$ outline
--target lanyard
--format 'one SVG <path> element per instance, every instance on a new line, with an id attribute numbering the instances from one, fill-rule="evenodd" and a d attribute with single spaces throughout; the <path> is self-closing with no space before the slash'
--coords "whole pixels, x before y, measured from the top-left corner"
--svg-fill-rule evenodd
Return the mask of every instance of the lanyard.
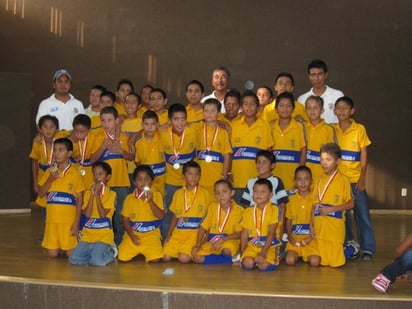
<path id="1" fill-rule="evenodd" d="M 260 236 L 262 232 L 262 226 L 264 221 L 265 215 L 266 210 L 267 206 L 264 207 L 261 214 L 260 223 L 260 224 L 258 224 L 259 222 L 257 222 L 257 206 L 255 206 L 254 209 L 254 223 L 258 237 L 260 237 Z M 259 226 L 257 225 L 261 225 Z"/>
<path id="2" fill-rule="evenodd" d="M 185 212 L 188 212 L 196 200 L 199 186 L 196 186 L 194 190 L 194 197 L 189 206 L 187 203 L 187 190 L 185 186 L 184 190 L 184 206 Z"/>
<path id="3" fill-rule="evenodd" d="M 225 217 L 222 223 L 223 224 L 220 224 L 220 220 L 222 208 L 221 207 L 219 203 L 218 210 L 218 230 L 220 235 L 223 231 L 226 225 L 230 215 L 230 213 L 232 209 L 232 205 L 230 202 L 230 204 Z"/>
<path id="4" fill-rule="evenodd" d="M 181 136 L 180 137 L 179 148 L 177 149 L 175 148 L 173 132 L 172 133 L 172 128 L 170 131 L 170 138 L 173 148 L 173 150 L 177 161 L 177 158 L 179 154 L 183 144 L 185 136 L 185 128 L 183 131 Z"/>
<path id="5" fill-rule="evenodd" d="M 81 143 L 82 142 L 78 141 L 80 156 L 81 154 L 81 159 L 80 164 L 82 165 L 84 164 L 85 156 L 86 151 L 88 142 L 88 138 L 87 135 L 84 141 L 83 146 L 82 148 Z"/>
<path id="6" fill-rule="evenodd" d="M 319 179 L 318 186 L 318 195 L 319 203 L 322 203 L 322 201 L 326 193 L 330 186 L 338 171 L 337 169 L 331 176 L 324 187 L 322 192 L 320 192 L 320 189 L 321 179 Z"/>
<path id="7" fill-rule="evenodd" d="M 116 135 L 113 135 L 109 134 L 106 130 L 105 133 L 106 135 L 110 140 L 115 141 Z"/>
<path id="8" fill-rule="evenodd" d="M 50 152 L 50 156 L 48 155 L 47 146 L 45 141 L 43 137 L 42 141 L 43 145 L 44 154 L 46 158 L 48 166 L 49 165 L 51 165 L 53 157 L 53 148 L 54 138 L 53 141 Z"/>
<path id="9" fill-rule="evenodd" d="M 216 125 L 212 139 L 212 141 L 210 145 L 208 145 L 207 125 L 207 124 L 204 124 L 204 139 L 205 147 L 209 153 L 215 143 L 217 137 L 218 131 L 219 129 L 217 125 Z"/>
<path id="10" fill-rule="evenodd" d="M 135 191 L 135 195 L 136 199 L 140 199 L 143 195 L 143 194 L 148 193 L 144 190 L 140 193 L 138 193 L 138 189 L 136 187 Z"/>
<path id="11" fill-rule="evenodd" d="M 69 163 L 64 169 L 61 174 L 63 174 L 59 177 L 61 178 L 64 178 L 65 174 L 67 173 L 71 166 L 71 163 Z"/>

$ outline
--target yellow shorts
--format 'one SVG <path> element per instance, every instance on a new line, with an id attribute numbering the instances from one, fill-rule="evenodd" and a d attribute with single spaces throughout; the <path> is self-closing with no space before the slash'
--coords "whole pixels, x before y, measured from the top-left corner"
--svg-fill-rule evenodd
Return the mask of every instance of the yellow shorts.
<path id="1" fill-rule="evenodd" d="M 299 247 L 292 245 L 289 241 L 287 244 L 285 250 L 286 252 L 291 251 L 293 251 L 297 253 L 298 257 L 302 257 L 303 261 L 307 261 L 309 256 L 314 255 L 319 255 L 317 248 L 317 244 L 314 244 L 312 240 L 308 245 Z"/>
<path id="2" fill-rule="evenodd" d="M 211 242 L 207 242 L 203 244 L 197 254 L 201 256 L 205 256 L 213 254 L 218 255 L 220 255 L 224 249 L 226 249 L 230 250 L 232 256 L 236 255 L 238 253 L 240 241 L 238 240 L 226 240 L 217 251 L 212 248 L 212 244 Z"/>
<path id="3" fill-rule="evenodd" d="M 280 246 L 278 245 L 276 246 L 272 246 L 269 248 L 266 256 L 266 260 L 269 264 L 274 265 L 279 265 L 280 259 L 280 253 L 279 255 L 280 250 Z M 247 247 L 243 253 L 242 256 L 242 260 L 246 257 L 250 257 L 255 258 L 262 250 L 262 248 L 248 243 Z"/>
<path id="4" fill-rule="evenodd" d="M 71 235 L 71 228 L 72 224 L 64 223 L 45 223 L 45 230 L 42 245 L 44 248 L 52 250 L 57 249 L 65 250 L 65 251 L 74 249 L 77 245 L 77 235 L 75 236 Z"/>
<path id="5" fill-rule="evenodd" d="M 145 257 L 146 263 L 163 257 L 163 252 L 160 238 L 158 234 L 152 236 L 148 235 L 137 235 L 141 241 L 139 245 L 135 245 L 127 233 L 125 233 L 122 240 L 121 244 L 119 245 L 118 256 L 119 261 L 129 261 L 135 257 L 140 254 Z"/>
<path id="6" fill-rule="evenodd" d="M 345 265 L 346 261 L 344 253 L 343 244 L 334 242 L 318 239 L 311 242 L 308 247 L 317 246 L 318 254 L 321 258 L 320 264 L 324 266 L 339 267 Z"/>
<path id="7" fill-rule="evenodd" d="M 197 234 L 198 230 L 180 231 L 175 229 L 169 241 L 165 245 L 163 250 L 165 256 L 169 256 L 175 258 L 176 258 L 181 254 L 185 254 L 191 256 L 192 250 L 196 243 L 197 239 Z"/>

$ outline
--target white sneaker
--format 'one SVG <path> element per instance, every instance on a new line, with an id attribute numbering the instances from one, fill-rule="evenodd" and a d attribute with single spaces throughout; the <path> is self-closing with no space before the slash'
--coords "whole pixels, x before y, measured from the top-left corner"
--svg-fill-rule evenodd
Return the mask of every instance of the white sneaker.
<path id="1" fill-rule="evenodd" d="M 241 260 L 241 255 L 242 254 L 238 253 L 236 255 L 232 257 L 232 263 L 235 264 L 239 263 Z"/>
<path id="2" fill-rule="evenodd" d="M 113 244 L 111 247 L 114 252 L 114 256 L 112 257 L 116 258 L 118 254 L 118 250 L 116 244 Z"/>
<path id="3" fill-rule="evenodd" d="M 389 286 L 390 282 L 391 281 L 382 274 L 378 274 L 372 281 L 372 284 L 376 290 L 382 293 L 385 293 L 387 290 Z"/>

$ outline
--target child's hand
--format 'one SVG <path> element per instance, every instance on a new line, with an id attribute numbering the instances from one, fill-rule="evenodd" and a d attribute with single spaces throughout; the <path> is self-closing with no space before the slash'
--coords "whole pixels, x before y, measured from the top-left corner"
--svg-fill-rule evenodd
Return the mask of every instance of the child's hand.
<path id="1" fill-rule="evenodd" d="M 38 193 L 39 186 L 37 182 L 33 184 L 33 189 L 35 193 Z"/>
<path id="2" fill-rule="evenodd" d="M 113 153 L 122 154 L 123 152 L 120 141 L 116 141 L 112 142 L 110 146 L 109 147 L 109 148 L 112 154 Z"/>
<path id="3" fill-rule="evenodd" d="M 140 244 L 140 240 L 138 236 L 134 234 L 133 235 L 131 238 L 132 242 L 136 245 L 139 245 Z"/>
<path id="4" fill-rule="evenodd" d="M 193 257 L 197 255 L 198 251 L 200 250 L 200 246 L 195 246 L 194 248 L 193 246 L 191 253 Z"/>
<path id="5" fill-rule="evenodd" d="M 151 190 L 147 191 L 145 191 L 145 194 L 144 194 L 146 198 L 146 199 L 148 202 L 152 202 L 153 200 L 153 194 Z"/>
<path id="6" fill-rule="evenodd" d="M 319 210 L 321 214 L 321 215 L 325 216 L 329 214 L 330 213 L 334 212 L 334 207 L 321 205 L 320 207 L 319 205 Z"/>
<path id="7" fill-rule="evenodd" d="M 224 241 L 222 238 L 218 240 L 212 244 L 212 248 L 217 251 L 219 250 L 219 249 L 222 245 Z"/>
<path id="8" fill-rule="evenodd" d="M 261 265 L 266 263 L 266 256 L 264 256 L 261 254 L 260 254 L 256 256 L 255 260 L 256 264 L 261 264 Z"/>
<path id="9" fill-rule="evenodd" d="M 74 222 L 71 227 L 71 235 L 73 236 L 77 236 L 79 232 L 79 222 Z"/>
<path id="10" fill-rule="evenodd" d="M 33 142 L 33 144 L 42 144 L 42 134 L 40 132 L 34 137 Z"/>

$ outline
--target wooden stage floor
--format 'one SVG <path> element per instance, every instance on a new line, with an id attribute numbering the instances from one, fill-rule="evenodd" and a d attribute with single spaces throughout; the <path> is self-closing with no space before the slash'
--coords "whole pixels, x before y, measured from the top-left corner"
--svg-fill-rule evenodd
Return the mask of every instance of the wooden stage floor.
<path id="1" fill-rule="evenodd" d="M 324 267 L 312 268 L 305 264 L 301 263 L 294 267 L 282 265 L 274 272 L 264 273 L 257 271 L 245 271 L 232 265 L 182 265 L 176 262 L 168 263 L 148 264 L 141 260 L 124 263 L 116 262 L 105 267 L 78 267 L 70 265 L 66 258 L 50 259 L 45 257 L 40 246 L 39 238 L 42 233 L 42 220 L 39 210 L 31 213 L 0 215 L 0 284 L 5 282 L 58 286 L 66 286 L 88 288 L 118 289 L 131 291 L 162 292 L 163 296 L 169 293 L 178 293 L 191 294 L 266 297 L 322 299 L 338 299 L 382 301 L 398 301 L 412 308 L 412 298 L 411 294 L 412 282 L 401 280 L 392 285 L 387 294 L 380 294 L 371 287 L 371 280 L 382 267 L 389 262 L 394 248 L 412 228 L 409 229 L 412 217 L 403 215 L 373 215 L 378 248 L 375 258 L 371 261 L 356 260 L 348 262 L 346 266 L 336 269 Z"/>

